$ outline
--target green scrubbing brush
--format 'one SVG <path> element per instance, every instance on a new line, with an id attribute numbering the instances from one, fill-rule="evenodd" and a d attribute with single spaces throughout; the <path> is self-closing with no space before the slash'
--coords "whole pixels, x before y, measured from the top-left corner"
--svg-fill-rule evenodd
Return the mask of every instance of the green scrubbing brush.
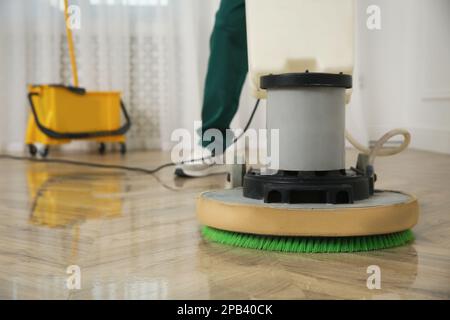
<path id="1" fill-rule="evenodd" d="M 202 233 L 205 239 L 215 242 L 241 247 L 255 249 L 286 252 L 309 253 L 328 253 L 349 252 L 368 251 L 389 248 L 403 245 L 414 240 L 413 234 L 411 230 L 407 230 L 399 232 L 387 234 L 366 236 L 338 237 L 296 237 L 274 236 L 265 236 L 225 231 L 206 226 L 202 227 Z"/>

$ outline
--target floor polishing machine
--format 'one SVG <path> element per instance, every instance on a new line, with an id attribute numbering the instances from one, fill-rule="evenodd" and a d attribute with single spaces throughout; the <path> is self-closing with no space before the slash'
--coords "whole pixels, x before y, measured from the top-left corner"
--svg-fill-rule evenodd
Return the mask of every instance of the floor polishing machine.
<path id="1" fill-rule="evenodd" d="M 353 21 L 348 22 L 348 13 L 352 11 L 353 1 L 343 1 L 338 4 L 334 1 L 288 1 L 292 8 L 279 8 L 278 16 L 285 17 L 277 20 L 273 10 L 262 10 L 261 6 L 274 7 L 274 2 L 265 0 L 247 0 L 247 20 L 250 74 L 257 91 L 264 93 L 266 99 L 266 130 L 279 129 L 279 161 L 276 173 L 268 175 L 256 169 L 244 170 L 239 169 L 231 174 L 234 188 L 201 193 L 197 201 L 197 218 L 203 226 L 202 233 L 206 239 L 227 244 L 258 249 L 294 252 L 348 252 L 373 250 L 402 245 L 413 239 L 410 229 L 418 222 L 419 208 L 417 199 L 412 195 L 398 191 L 375 189 L 376 175 L 374 169 L 375 156 L 395 154 L 406 148 L 410 140 L 410 135 L 406 130 L 398 129 L 388 132 L 370 148 L 366 148 L 357 142 L 345 129 L 345 106 L 352 83 L 351 69 L 352 65 L 352 37 L 347 35 L 353 31 Z M 313 25 L 313 30 L 321 29 L 321 23 L 312 21 L 310 16 L 331 14 L 327 21 L 333 26 L 329 45 L 316 44 L 308 47 L 283 44 L 267 45 L 267 39 L 281 39 L 275 32 L 277 23 L 285 28 L 287 23 L 296 24 L 287 27 L 304 32 L 309 32 L 297 24 L 303 19 L 290 19 L 289 14 L 300 11 L 294 9 L 301 5 L 306 20 Z M 310 59 L 301 59 L 315 54 L 316 58 L 310 69 L 302 72 L 272 72 L 264 74 L 260 70 L 298 70 L 298 63 L 290 67 L 270 65 L 280 57 L 286 62 L 287 55 L 295 52 L 305 66 Z M 345 137 L 360 151 L 356 165 L 348 168 L 345 164 Z M 338 39 L 349 57 L 347 64 L 335 59 L 329 52 Z M 398 133 L 405 137 L 399 148 L 383 148 L 384 143 Z M 317 72 L 320 65 L 339 72 Z M 270 21 L 272 26 L 263 29 L 262 21 Z M 259 52 L 270 52 L 271 61 Z M 266 38 L 258 35 L 267 29 Z"/>

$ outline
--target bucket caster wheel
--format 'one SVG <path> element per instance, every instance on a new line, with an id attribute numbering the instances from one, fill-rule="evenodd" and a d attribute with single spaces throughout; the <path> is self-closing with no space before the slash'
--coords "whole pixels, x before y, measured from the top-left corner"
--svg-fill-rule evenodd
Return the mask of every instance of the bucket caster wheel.
<path id="1" fill-rule="evenodd" d="M 39 155 L 43 158 L 46 158 L 48 156 L 49 152 L 49 146 L 45 146 L 45 147 L 41 149 L 38 151 Z"/>
<path id="2" fill-rule="evenodd" d="M 99 146 L 98 150 L 99 154 L 104 155 L 106 151 L 106 144 L 104 143 L 100 143 Z"/>
<path id="3" fill-rule="evenodd" d="M 126 144 L 124 143 L 120 143 L 120 152 L 122 155 L 126 154 L 127 150 Z"/>
<path id="4" fill-rule="evenodd" d="M 33 157 L 36 156 L 37 152 L 37 147 L 33 144 L 28 144 L 28 151 L 31 157 L 32 155 Z"/>

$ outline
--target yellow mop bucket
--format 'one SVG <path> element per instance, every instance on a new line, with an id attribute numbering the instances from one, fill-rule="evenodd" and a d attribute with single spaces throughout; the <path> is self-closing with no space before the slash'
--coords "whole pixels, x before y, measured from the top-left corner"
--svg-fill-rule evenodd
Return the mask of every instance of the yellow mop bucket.
<path id="1" fill-rule="evenodd" d="M 120 97 L 121 93 L 117 91 L 102 92 L 98 91 L 89 92 L 78 86 L 78 77 L 71 29 L 66 24 L 66 29 L 74 86 L 56 85 L 30 85 L 28 89 L 28 98 L 31 110 L 29 117 L 25 143 L 28 145 L 30 154 L 34 156 L 38 152 L 36 142 L 45 146 L 39 153 L 44 157 L 48 155 L 49 146 L 68 143 L 72 140 L 93 140 L 100 143 L 99 152 L 103 154 L 106 147 L 105 142 L 120 142 L 120 150 L 123 155 L 126 151 L 125 138 L 124 134 L 128 131 L 131 126 L 130 118 Z M 68 17 L 68 1 L 65 0 L 65 10 L 66 22 Z M 125 123 L 121 126 L 121 113 L 123 113 Z"/>
<path id="2" fill-rule="evenodd" d="M 29 87 L 28 98 L 31 110 L 27 128 L 26 141 L 32 155 L 36 154 L 37 150 L 34 143 L 40 143 L 46 146 L 41 155 L 46 156 L 48 152 L 48 146 L 53 145 L 67 143 L 75 139 L 85 139 L 100 142 L 100 152 L 104 153 L 104 142 L 121 142 L 121 153 L 126 152 L 124 135 L 129 129 L 131 125 L 130 119 L 125 107 L 120 98 L 120 92 L 88 92 L 82 88 L 59 85 L 34 85 Z M 125 123 L 121 126 L 121 111 L 125 119 Z"/>

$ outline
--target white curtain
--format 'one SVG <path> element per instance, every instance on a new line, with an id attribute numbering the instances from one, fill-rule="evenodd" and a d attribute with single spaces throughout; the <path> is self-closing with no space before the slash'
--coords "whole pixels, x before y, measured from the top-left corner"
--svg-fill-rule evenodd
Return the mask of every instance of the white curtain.
<path id="1" fill-rule="evenodd" d="M 173 129 L 183 127 L 191 129 L 194 121 L 200 118 L 201 96 L 208 55 L 208 41 L 214 19 L 214 13 L 220 1 L 184 0 L 69 0 L 70 4 L 79 6 L 81 10 L 81 29 L 73 31 L 81 86 L 91 90 L 120 90 L 134 123 L 128 137 L 129 147 L 136 149 L 161 148 L 170 148 L 170 135 Z M 22 150 L 28 110 L 26 95 L 26 84 L 71 83 L 71 71 L 65 35 L 62 0 L 0 0 L 0 149 Z"/>

